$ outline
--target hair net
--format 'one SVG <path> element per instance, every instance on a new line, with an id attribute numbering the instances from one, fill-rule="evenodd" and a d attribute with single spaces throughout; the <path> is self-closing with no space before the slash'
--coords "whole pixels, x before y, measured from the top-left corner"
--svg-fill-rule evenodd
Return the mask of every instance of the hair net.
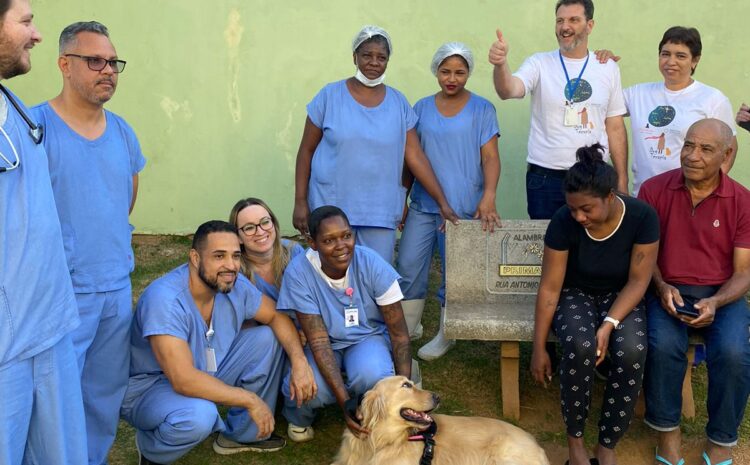
<path id="1" fill-rule="evenodd" d="M 433 74 L 437 76 L 437 70 L 442 62 L 449 57 L 456 55 L 461 56 L 467 62 L 469 74 L 471 74 L 474 66 L 473 55 L 470 49 L 465 44 L 458 42 L 450 42 L 441 46 L 437 51 L 433 57 L 431 65 L 431 70 Z"/>
<path id="2" fill-rule="evenodd" d="M 388 45 L 388 51 L 389 55 L 393 53 L 393 49 L 390 37 L 384 29 L 374 25 L 366 25 L 357 33 L 352 42 L 352 51 L 355 52 L 358 47 L 364 42 L 376 36 L 380 36 L 384 37 Z"/>

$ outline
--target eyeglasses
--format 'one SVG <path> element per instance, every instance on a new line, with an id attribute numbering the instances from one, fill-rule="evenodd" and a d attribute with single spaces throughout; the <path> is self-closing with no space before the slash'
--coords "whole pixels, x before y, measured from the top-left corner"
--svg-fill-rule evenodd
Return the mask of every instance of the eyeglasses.
<path id="1" fill-rule="evenodd" d="M 125 69 L 126 61 L 114 59 L 110 60 L 99 57 L 86 56 L 75 54 L 65 54 L 66 57 L 76 57 L 87 62 L 88 68 L 93 71 L 101 71 L 108 65 L 110 66 L 114 73 L 120 73 Z"/>
<path id="2" fill-rule="evenodd" d="M 266 232 L 271 230 L 274 227 L 272 219 L 269 217 L 264 217 L 257 224 L 249 223 L 237 229 L 240 231 L 246 236 L 250 237 L 256 234 L 259 228 Z"/>

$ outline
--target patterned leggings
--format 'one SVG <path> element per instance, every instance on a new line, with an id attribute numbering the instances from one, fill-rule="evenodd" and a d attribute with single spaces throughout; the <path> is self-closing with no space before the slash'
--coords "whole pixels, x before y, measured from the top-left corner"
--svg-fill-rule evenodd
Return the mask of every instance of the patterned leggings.
<path id="1" fill-rule="evenodd" d="M 582 437 L 589 410 L 591 393 L 593 387 L 596 356 L 596 332 L 617 296 L 616 292 L 603 295 L 590 295 L 576 288 L 567 288 L 562 290 L 557 310 L 553 319 L 553 328 L 561 344 L 562 356 L 559 368 L 562 412 L 568 435 L 574 437 Z M 613 450 L 629 426 L 642 382 L 647 350 L 647 331 L 644 304 L 642 300 L 610 335 L 608 350 L 611 362 L 599 423 L 599 444 Z"/>

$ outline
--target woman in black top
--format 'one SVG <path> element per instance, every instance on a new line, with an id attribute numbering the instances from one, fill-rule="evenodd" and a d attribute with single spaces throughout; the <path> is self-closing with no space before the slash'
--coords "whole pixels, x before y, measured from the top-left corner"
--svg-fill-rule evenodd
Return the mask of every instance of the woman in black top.
<path id="1" fill-rule="evenodd" d="M 641 385 L 647 345 L 645 313 L 643 300 L 657 257 L 659 233 L 658 219 L 654 210 L 641 201 L 616 193 L 617 176 L 613 168 L 602 160 L 603 148 L 598 144 L 577 150 L 578 161 L 567 173 L 563 186 L 567 204 L 555 213 L 546 231 L 541 281 L 536 303 L 534 347 L 531 368 L 534 378 L 545 385 L 551 378 L 551 362 L 545 348 L 551 326 L 561 343 L 562 355 L 559 369 L 563 420 L 567 427 L 570 465 L 586 465 L 590 463 L 616 464 L 615 446 L 628 428 Z M 611 364 L 599 422 L 599 440 L 594 459 L 590 459 L 582 439 L 594 380 L 594 367 L 603 361 L 607 351 L 610 355 Z"/>

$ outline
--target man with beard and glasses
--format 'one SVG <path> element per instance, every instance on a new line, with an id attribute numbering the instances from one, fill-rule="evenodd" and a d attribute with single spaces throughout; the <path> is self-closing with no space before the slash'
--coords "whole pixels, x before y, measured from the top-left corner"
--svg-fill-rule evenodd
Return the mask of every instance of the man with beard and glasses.
<path id="1" fill-rule="evenodd" d="M 219 432 L 212 446 L 216 453 L 226 455 L 246 451 L 270 452 L 280 450 L 286 441 L 274 433 L 274 411 L 284 365 L 283 350 L 291 362 L 293 396 L 299 406 L 316 396 L 317 390 L 312 371 L 304 355 L 296 329 L 288 316 L 276 311 L 272 300 L 264 296 L 240 272 L 241 250 L 236 228 L 227 222 L 214 220 L 202 224 L 195 233 L 188 262 L 149 284 L 139 300 L 132 324 L 130 378 L 121 412 L 123 418 L 136 428 L 136 444 L 139 450 L 141 464 L 174 462 L 214 432 Z M 216 404 L 230 406 L 225 420 L 220 416 Z M 259 324 L 243 330 L 243 321 L 251 319 Z"/>
<path id="2" fill-rule="evenodd" d="M 128 380 L 129 353 L 127 349 L 132 311 L 131 285 L 129 275 L 134 266 L 129 217 L 136 199 L 139 172 L 146 163 L 134 131 L 123 119 L 103 108 L 113 95 L 126 62 L 119 60 L 106 26 L 94 21 L 73 23 L 60 34 L 58 66 L 62 73 L 64 87 L 58 96 L 32 109 L 32 114 L 45 128 L 44 144 L 48 157 L 50 175 L 81 324 L 72 334 L 81 380 L 88 444 L 88 463 L 94 465 L 105 464 L 117 430 L 120 407 Z"/>
<path id="3" fill-rule="evenodd" d="M 610 157 L 618 176 L 618 191 L 628 193 L 627 152 L 627 141 L 623 118 L 626 112 L 618 65 L 603 54 L 600 62 L 596 55 L 588 50 L 588 37 L 594 26 L 593 16 L 594 6 L 591 0 L 559 0 L 556 5 L 556 21 L 555 32 L 559 45 L 559 50 L 534 54 L 527 58 L 515 74 L 511 74 L 508 62 L 509 46 L 499 29 L 489 52 L 489 61 L 494 67 L 494 86 L 501 99 L 520 98 L 531 93 L 531 116 L 526 175 L 527 209 L 530 219 L 549 219 L 566 202 L 561 186 L 566 172 L 576 161 L 576 149 L 598 143 L 606 147 L 605 160 Z"/>
<path id="4" fill-rule="evenodd" d="M 45 150 L 41 144 L 43 131 L 29 116 L 26 106 L 8 90 L 1 87 L 0 99 L 0 464 L 80 465 L 86 463 L 85 421 L 75 354 L 70 332 L 78 326 L 79 319 L 70 277 L 66 264 L 60 224 L 56 212 Z M 34 24 L 29 0 L 0 0 L 0 79 L 4 81 L 30 71 L 30 50 L 42 39 Z"/>

